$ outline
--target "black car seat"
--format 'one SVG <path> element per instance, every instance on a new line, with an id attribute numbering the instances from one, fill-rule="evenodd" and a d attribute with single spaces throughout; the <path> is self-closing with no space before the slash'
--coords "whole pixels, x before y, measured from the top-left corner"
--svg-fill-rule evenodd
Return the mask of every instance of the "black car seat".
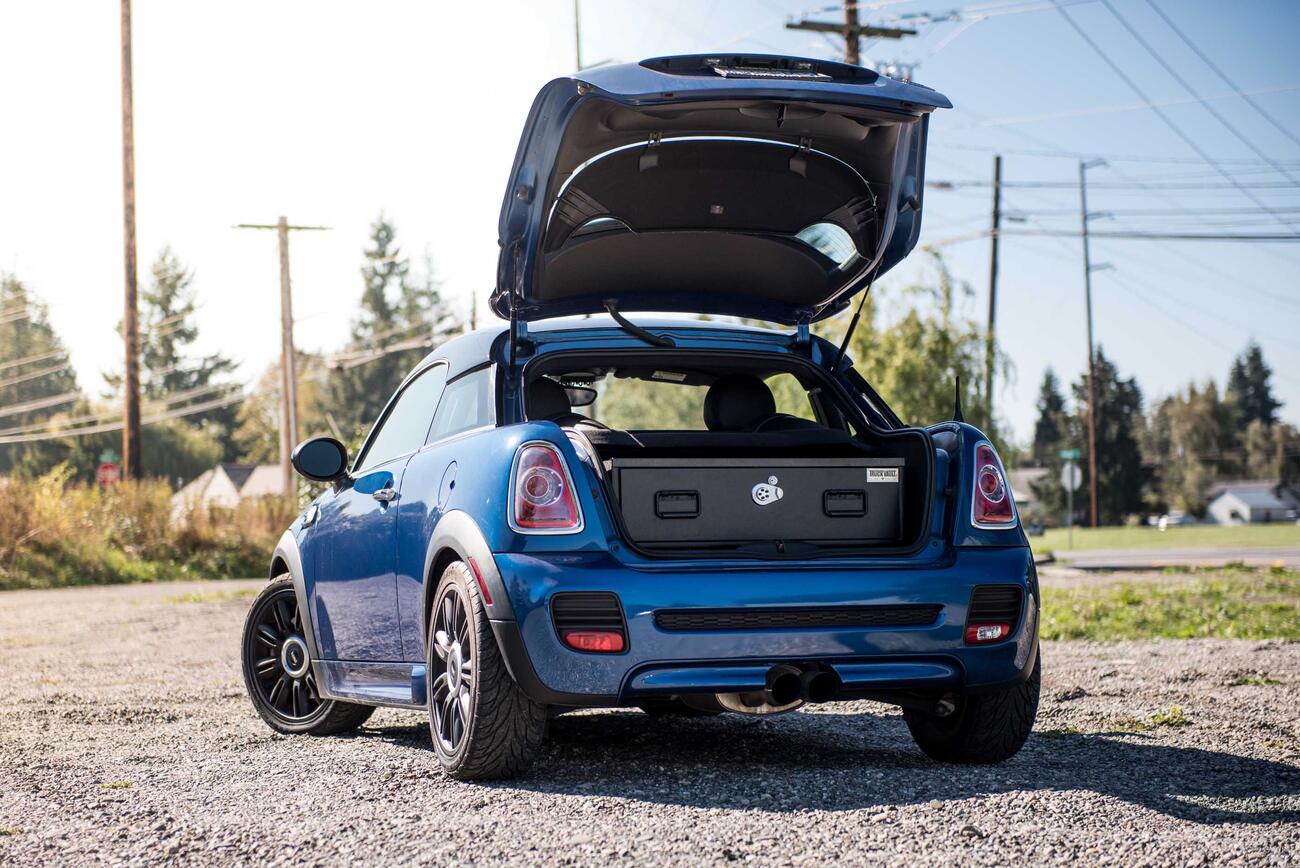
<path id="1" fill-rule="evenodd" d="M 601 428 L 607 427 L 597 421 L 573 412 L 567 393 L 562 385 L 555 380 L 545 377 L 539 377 L 530 383 L 527 388 L 525 398 L 527 417 L 531 420 L 548 420 L 567 427 L 579 425 Z"/>
<path id="2" fill-rule="evenodd" d="M 705 425 L 711 431 L 749 432 L 790 430 L 800 428 L 821 428 L 816 422 L 777 412 L 775 399 L 769 387 L 759 377 L 749 374 L 732 374 L 721 377 L 712 384 L 706 394 L 703 410 Z"/>

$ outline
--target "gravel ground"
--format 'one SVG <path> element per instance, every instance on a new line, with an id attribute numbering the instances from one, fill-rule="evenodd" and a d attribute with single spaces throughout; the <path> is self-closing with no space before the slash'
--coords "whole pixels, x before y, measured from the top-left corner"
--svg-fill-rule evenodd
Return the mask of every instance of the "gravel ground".
<path id="1" fill-rule="evenodd" d="M 661 722 L 636 712 L 587 712 L 553 720 L 552 741 L 528 778 L 489 786 L 451 782 L 439 776 L 421 714 L 381 710 L 356 736 L 320 738 L 276 736 L 259 721 L 244 697 L 236 656 L 238 629 L 257 582 L 228 582 L 0 593 L 0 864 L 117 862 L 262 863 L 426 862 L 681 863 L 963 862 L 1216 863 L 1291 863 L 1300 849 L 1300 643 L 1216 641 L 1044 645 L 1044 698 L 1036 733 L 1018 757 L 996 768 L 948 768 L 923 758 L 894 710 L 870 703 L 838 704 L 765 721 L 734 716 Z"/>

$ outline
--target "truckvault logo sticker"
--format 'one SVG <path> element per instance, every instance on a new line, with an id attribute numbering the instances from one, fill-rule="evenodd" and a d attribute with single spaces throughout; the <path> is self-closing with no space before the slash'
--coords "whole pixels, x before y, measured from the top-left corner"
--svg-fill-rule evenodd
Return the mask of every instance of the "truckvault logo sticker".
<path id="1" fill-rule="evenodd" d="M 784 491 L 777 485 L 778 478 L 774 475 L 768 477 L 767 482 L 754 485 L 751 491 L 751 496 L 756 505 L 763 506 L 781 499 Z"/>
<path id="2" fill-rule="evenodd" d="M 899 476 L 899 472 L 897 468 L 885 468 L 879 469 L 870 467 L 867 471 L 867 482 L 898 482 Z"/>

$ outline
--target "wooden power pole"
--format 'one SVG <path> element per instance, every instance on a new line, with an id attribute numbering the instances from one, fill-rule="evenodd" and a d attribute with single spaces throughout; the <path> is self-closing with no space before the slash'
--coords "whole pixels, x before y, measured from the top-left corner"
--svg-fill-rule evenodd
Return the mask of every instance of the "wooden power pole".
<path id="1" fill-rule="evenodd" d="M 995 154 L 994 161 L 992 215 L 988 312 L 986 340 L 984 397 L 989 409 L 989 423 L 992 419 L 994 374 L 996 345 L 995 336 L 996 305 L 998 274 L 1000 227 L 1001 213 L 1000 202 L 1002 157 Z"/>
<path id="2" fill-rule="evenodd" d="M 845 62 L 854 65 L 860 65 L 861 59 L 860 54 L 862 38 L 900 39 L 906 36 L 917 35 L 914 29 L 884 27 L 859 24 L 858 3 L 848 2 L 844 6 L 845 20 L 843 24 L 819 21 L 804 20 L 787 22 L 785 28 L 795 30 L 841 34 L 845 41 Z"/>
<path id="3" fill-rule="evenodd" d="M 1096 443 L 1096 434 L 1098 413 L 1095 378 L 1095 354 L 1093 330 L 1091 283 L 1092 264 L 1090 260 L 1089 235 L 1089 214 L 1087 204 L 1086 173 L 1089 168 L 1105 164 L 1102 160 L 1080 161 L 1079 169 L 1081 204 L 1081 230 L 1085 283 L 1086 324 L 1088 349 L 1087 383 L 1088 401 L 1087 433 L 1090 498 L 1090 526 L 1097 527 L 1099 523 L 1098 512 L 1098 473 Z"/>
<path id="4" fill-rule="evenodd" d="M 293 328 L 293 318 L 288 245 L 290 231 L 323 231 L 328 227 L 314 226 L 291 226 L 286 217 L 280 216 L 276 224 L 240 224 L 235 228 L 250 229 L 276 230 L 278 238 L 281 321 L 281 404 L 280 461 L 285 495 L 291 495 L 296 489 L 290 458 L 298 436 L 296 388 L 297 380 Z"/>
<path id="5" fill-rule="evenodd" d="M 139 361 L 139 340 L 134 165 L 132 48 L 131 39 L 131 0 L 120 0 L 121 53 L 121 103 L 123 171 L 123 213 L 125 284 L 122 332 L 125 354 L 123 388 L 124 398 L 122 440 L 122 478 L 139 479 L 142 474 Z"/>

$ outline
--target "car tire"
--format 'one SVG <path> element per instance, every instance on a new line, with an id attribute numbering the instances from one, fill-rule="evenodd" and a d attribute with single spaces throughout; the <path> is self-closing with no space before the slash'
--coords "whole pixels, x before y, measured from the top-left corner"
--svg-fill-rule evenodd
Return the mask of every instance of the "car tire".
<path id="1" fill-rule="evenodd" d="M 541 750 L 548 717 L 546 706 L 531 700 L 510 676 L 495 640 L 476 583 L 466 565 L 456 561 L 447 567 L 440 579 L 429 618 L 426 648 L 430 733 L 439 762 L 447 775 L 458 780 L 490 780 L 517 776 L 527 770 Z"/>
<path id="2" fill-rule="evenodd" d="M 308 652 L 303 623 L 291 577 L 283 573 L 271 581 L 255 598 L 247 615 L 241 639 L 241 660 L 245 686 L 256 711 L 265 723 L 275 731 L 287 734 L 329 735 L 355 730 L 368 720 L 375 710 L 372 706 L 321 699 Z"/>
<path id="3" fill-rule="evenodd" d="M 1033 727 L 1039 702 L 1041 674 L 1041 664 L 1037 652 L 1030 676 L 1026 681 L 1008 688 L 959 698 L 954 712 L 945 717 L 909 710 L 904 712 L 905 720 L 916 743 L 927 756 L 939 761 L 958 764 L 992 764 L 1001 762 L 1015 755 L 1025 743 Z"/>

